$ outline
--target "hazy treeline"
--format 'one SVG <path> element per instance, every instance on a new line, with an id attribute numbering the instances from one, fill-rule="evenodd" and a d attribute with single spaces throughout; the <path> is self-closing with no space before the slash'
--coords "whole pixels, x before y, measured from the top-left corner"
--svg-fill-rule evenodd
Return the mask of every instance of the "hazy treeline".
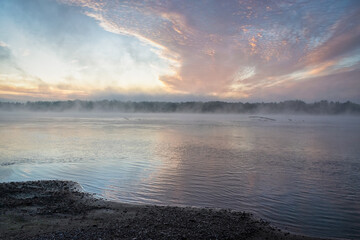
<path id="1" fill-rule="evenodd" d="M 89 111 L 120 112 L 154 112 L 169 113 L 173 112 L 194 113 L 269 113 L 295 113 L 318 114 L 360 114 L 360 105 L 352 102 L 330 102 L 325 100 L 312 103 L 308 103 L 298 100 L 280 102 L 260 103 L 225 102 L 218 101 L 204 102 L 138 102 L 110 100 L 94 101 L 87 101 L 76 100 L 72 101 L 41 101 L 21 103 L 15 102 L 0 102 L 0 110 L 7 111 L 48 111 L 52 112 L 73 111 L 80 111 L 84 112 Z"/>

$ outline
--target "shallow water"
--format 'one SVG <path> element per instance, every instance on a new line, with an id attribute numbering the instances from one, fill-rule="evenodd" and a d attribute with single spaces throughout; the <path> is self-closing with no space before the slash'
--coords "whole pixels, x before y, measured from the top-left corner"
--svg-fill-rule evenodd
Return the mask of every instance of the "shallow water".
<path id="1" fill-rule="evenodd" d="M 109 199 L 122 202 L 169 205 L 179 205 L 228 208 L 249 211 L 288 231 L 322 237 L 360 238 L 360 117 L 265 116 L 277 121 L 261 118 L 252 118 L 246 115 L 186 114 L 68 114 L 46 114 L 36 115 L 0 112 L 0 182 L 45 179 L 63 179 L 77 181 L 88 191 Z"/>

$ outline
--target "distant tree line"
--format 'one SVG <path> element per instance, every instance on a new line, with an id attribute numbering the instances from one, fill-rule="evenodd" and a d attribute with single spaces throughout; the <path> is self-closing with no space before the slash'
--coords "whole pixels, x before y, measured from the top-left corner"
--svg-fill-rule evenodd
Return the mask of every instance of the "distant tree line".
<path id="1" fill-rule="evenodd" d="M 46 112 L 79 111 L 83 112 L 92 111 L 117 112 L 140 112 L 163 113 L 172 113 L 176 112 L 185 113 L 246 113 L 250 114 L 259 113 L 277 114 L 284 113 L 326 114 L 360 114 L 360 105 L 348 101 L 343 103 L 323 100 L 318 102 L 308 103 L 299 100 L 283 101 L 284 102 L 256 103 L 228 102 L 217 101 L 203 102 L 140 102 L 122 101 L 112 100 L 90 101 L 75 100 L 73 101 L 41 101 L 21 103 L 15 102 L 0 102 L 0 110 L 5 111 L 41 111 Z"/>

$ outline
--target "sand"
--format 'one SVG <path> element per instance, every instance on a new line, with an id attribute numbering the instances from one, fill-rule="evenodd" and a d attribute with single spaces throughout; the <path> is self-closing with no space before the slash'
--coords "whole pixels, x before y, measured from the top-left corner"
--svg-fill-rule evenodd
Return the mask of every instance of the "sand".
<path id="1" fill-rule="evenodd" d="M 92 195 L 81 191 L 81 187 L 77 183 L 68 181 L 32 181 L 26 182 L 0 183 L 0 239 L 129 239 L 268 239 L 298 239 L 309 240 L 314 238 L 289 234 L 271 226 L 268 222 L 254 218 L 250 213 L 219 209 L 139 205 L 133 205 L 108 201 L 96 198 Z"/>

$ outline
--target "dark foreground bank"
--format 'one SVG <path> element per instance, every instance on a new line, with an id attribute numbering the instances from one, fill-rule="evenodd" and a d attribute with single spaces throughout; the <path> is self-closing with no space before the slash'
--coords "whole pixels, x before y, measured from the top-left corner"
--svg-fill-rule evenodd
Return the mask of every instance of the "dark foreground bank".
<path id="1" fill-rule="evenodd" d="M 212 209 L 133 205 L 111 202 L 94 198 L 89 194 L 82 192 L 80 187 L 76 182 L 58 181 L 34 181 L 32 182 L 0 183 L 0 239 L 140 239 L 295 239 L 311 240 L 315 238 L 293 235 L 276 229 L 264 221 L 255 219 L 249 213 L 226 210 L 216 210 Z"/>

